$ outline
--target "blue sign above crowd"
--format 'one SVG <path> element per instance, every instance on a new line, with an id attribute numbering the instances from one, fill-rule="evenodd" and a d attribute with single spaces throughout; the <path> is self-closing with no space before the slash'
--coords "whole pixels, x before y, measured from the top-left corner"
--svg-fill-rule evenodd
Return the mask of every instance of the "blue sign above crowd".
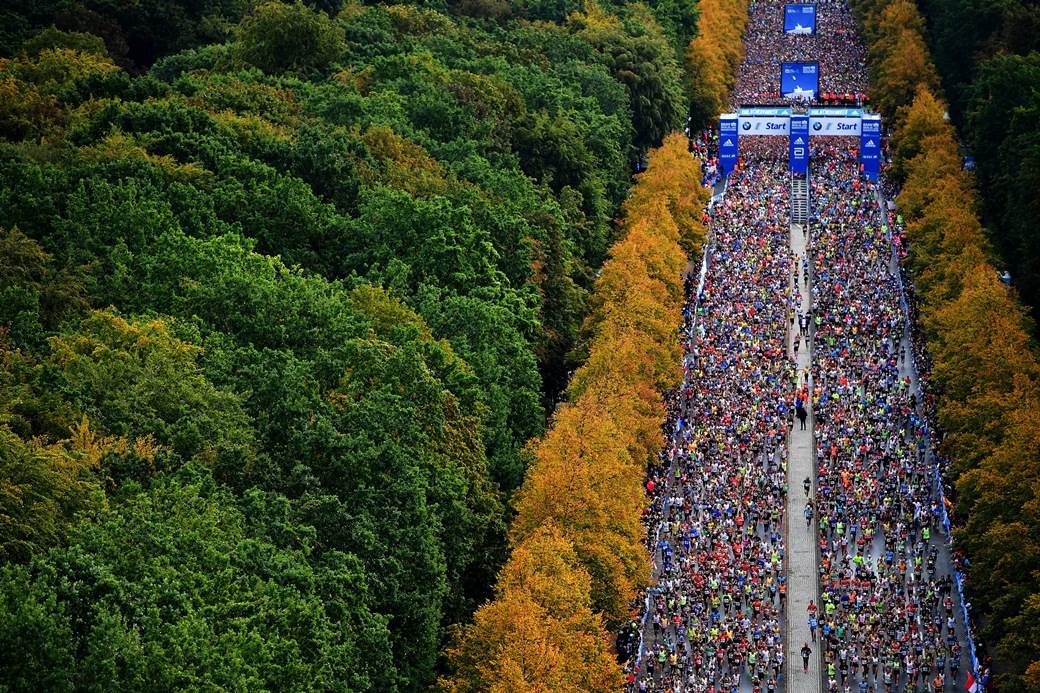
<path id="1" fill-rule="evenodd" d="M 811 35 L 815 33 L 816 29 L 816 4 L 787 4 L 784 8 L 784 33 L 790 35 Z"/>
<path id="2" fill-rule="evenodd" d="M 880 117 L 873 115 L 865 115 L 862 121 L 860 137 L 860 160 L 863 175 L 869 180 L 876 181 L 880 172 L 881 138 Z"/>
<path id="3" fill-rule="evenodd" d="M 813 100 L 817 98 L 819 81 L 819 65 L 814 62 L 809 63 L 797 62 L 784 62 L 781 66 L 781 93 L 784 98 L 795 100 Z"/>
<path id="4" fill-rule="evenodd" d="M 724 114 L 720 121 L 719 162 L 723 175 L 727 174 L 735 168 L 738 162 L 739 151 L 738 146 L 738 119 L 735 114 Z"/>
<path id="5" fill-rule="evenodd" d="M 790 173 L 798 175 L 804 175 L 808 173 L 809 151 L 809 117 L 804 115 L 793 115 L 790 120 L 790 134 L 789 153 Z"/>

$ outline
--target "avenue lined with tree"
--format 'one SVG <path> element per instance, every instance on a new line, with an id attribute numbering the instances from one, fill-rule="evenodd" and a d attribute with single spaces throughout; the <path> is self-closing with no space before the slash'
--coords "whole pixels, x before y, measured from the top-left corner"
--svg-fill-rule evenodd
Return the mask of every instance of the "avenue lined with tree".
<path id="1" fill-rule="evenodd" d="M 0 640 L 0 689 L 13 690 L 668 691 L 672 693 L 941 690 L 1040 691 L 1040 512 L 1040 383 L 1032 316 L 1038 304 L 1036 8 L 904 0 L 820 0 L 817 34 L 786 35 L 780 0 L 448 0 L 408 4 L 263 0 L 158 1 L 14 0 L 0 8 Z M 881 182 L 866 181 L 852 139 L 812 139 L 807 223 L 793 225 L 787 138 L 741 137 L 738 169 L 722 176 L 718 115 L 747 103 L 783 105 L 779 72 L 785 60 L 817 61 L 822 101 L 876 109 L 886 129 Z"/>

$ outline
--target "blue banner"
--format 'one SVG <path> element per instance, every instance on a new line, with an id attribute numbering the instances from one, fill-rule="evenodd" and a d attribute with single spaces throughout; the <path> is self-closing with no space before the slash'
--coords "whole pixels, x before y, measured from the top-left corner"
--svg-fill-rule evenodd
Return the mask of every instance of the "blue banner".
<path id="1" fill-rule="evenodd" d="M 793 110 L 790 106 L 779 107 L 772 106 L 768 107 L 740 107 L 738 115 L 744 117 L 778 117 L 787 118 L 792 114 Z"/>
<path id="2" fill-rule="evenodd" d="M 881 144 L 880 117 L 876 116 L 870 117 L 864 116 L 861 123 L 860 134 L 860 161 L 864 177 L 871 181 L 877 181 L 880 170 Z"/>
<path id="3" fill-rule="evenodd" d="M 807 174 L 809 157 L 809 117 L 804 115 L 793 115 L 790 119 L 790 140 L 789 151 L 790 173 L 803 175 Z"/>
<path id="4" fill-rule="evenodd" d="M 799 62 L 793 63 L 783 62 L 781 66 L 781 93 L 784 98 L 795 100 L 803 100 L 816 99 L 818 92 L 819 68 L 817 63 L 803 63 Z"/>
<path id="5" fill-rule="evenodd" d="M 810 35 L 815 33 L 816 27 L 816 4 L 787 4 L 784 8 L 784 33 L 790 35 Z"/>
<path id="6" fill-rule="evenodd" d="M 719 154 L 719 164 L 724 176 L 730 173 L 737 165 L 739 150 L 738 119 L 735 114 L 724 114 L 720 119 Z"/>
<path id="7" fill-rule="evenodd" d="M 810 117 L 822 117 L 861 118 L 863 114 L 863 109 L 858 107 L 854 108 L 827 106 L 812 106 L 808 108 Z"/>

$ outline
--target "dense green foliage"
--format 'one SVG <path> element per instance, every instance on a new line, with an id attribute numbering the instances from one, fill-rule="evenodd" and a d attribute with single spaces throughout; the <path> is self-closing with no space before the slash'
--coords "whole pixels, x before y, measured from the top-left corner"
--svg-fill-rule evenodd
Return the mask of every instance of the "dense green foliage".
<path id="1" fill-rule="evenodd" d="M 0 572 L 0 631 L 5 642 L 21 644 L 9 649 L 4 666 L 4 686 L 14 690 L 180 690 L 219 686 L 227 690 L 384 689 L 392 685 L 386 620 L 375 614 L 358 559 L 336 551 L 314 552 L 314 531 L 294 524 L 288 501 L 253 490 L 237 501 L 203 473 L 185 468 L 177 477 L 158 481 L 147 492 L 135 485 L 124 486 L 117 509 L 76 530 L 71 548 L 51 549 L 27 566 L 11 566 Z"/>
<path id="2" fill-rule="evenodd" d="M 692 10 L 683 2 L 605 6 L 454 4 L 437 8 L 225 1 L 112 3 L 95 0 L 6 3 L 0 19 L 0 184 L 0 558 L 0 624 L 7 646 L 0 677 L 11 689 L 171 690 L 176 688 L 421 690 L 433 681 L 447 626 L 464 621 L 488 594 L 504 557 L 508 498 L 524 476 L 523 445 L 543 431 L 547 411 L 565 384 L 590 288 L 615 234 L 612 220 L 628 189 L 630 163 L 683 121 L 680 50 L 692 31 Z"/>
<path id="3" fill-rule="evenodd" d="M 952 116 L 976 161 L 985 223 L 1024 300 L 1032 307 L 1034 318 L 1040 317 L 1040 236 L 1035 228 L 1040 215 L 1040 92 L 1040 5 L 1026 0 L 1012 0 L 1002 3 L 986 3 L 973 0 L 923 0 L 934 57 L 950 102 Z"/>

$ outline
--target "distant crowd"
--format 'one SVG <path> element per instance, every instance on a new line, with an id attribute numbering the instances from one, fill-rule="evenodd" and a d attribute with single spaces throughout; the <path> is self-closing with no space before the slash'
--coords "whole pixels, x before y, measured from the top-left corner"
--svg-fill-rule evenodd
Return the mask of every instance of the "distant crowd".
<path id="1" fill-rule="evenodd" d="M 883 228 L 884 214 L 874 186 L 860 179 L 854 146 L 837 139 L 816 141 L 812 154 L 813 215 L 810 236 L 815 324 L 813 339 L 813 394 L 818 484 L 814 498 L 807 499 L 807 519 L 814 519 L 818 535 L 821 602 L 803 616 L 820 636 L 829 691 L 940 691 L 960 674 L 962 653 L 947 554 L 938 530 L 941 513 L 923 421 L 918 412 L 907 349 L 909 343 L 888 236 Z"/>
<path id="2" fill-rule="evenodd" d="M 781 96 L 780 83 L 781 62 L 819 62 L 819 96 L 813 103 L 832 105 L 869 104 L 867 84 L 866 49 L 859 37 L 856 19 L 845 1 L 822 2 L 817 5 L 816 33 L 812 34 L 787 35 L 783 31 L 784 0 L 752 0 L 749 9 L 749 18 L 744 40 L 744 57 L 738 71 L 737 82 L 731 98 L 733 108 L 743 104 L 793 102 Z"/>
<path id="3" fill-rule="evenodd" d="M 711 210 L 708 270 L 699 304 L 691 281 L 683 338 L 685 350 L 684 382 L 670 397 L 669 444 L 646 482 L 651 501 L 646 519 L 658 580 L 649 593 L 650 608 L 642 668 L 630 676 L 631 691 L 727 691 L 739 689 L 741 683 L 776 692 L 784 664 L 781 620 L 786 597 L 784 519 L 786 496 L 787 434 L 795 404 L 793 367 L 786 355 L 786 333 L 790 309 L 789 274 L 787 163 L 776 156 L 774 142 L 760 142 L 759 148 L 750 145 L 742 171 L 731 175 L 726 196 Z"/>

